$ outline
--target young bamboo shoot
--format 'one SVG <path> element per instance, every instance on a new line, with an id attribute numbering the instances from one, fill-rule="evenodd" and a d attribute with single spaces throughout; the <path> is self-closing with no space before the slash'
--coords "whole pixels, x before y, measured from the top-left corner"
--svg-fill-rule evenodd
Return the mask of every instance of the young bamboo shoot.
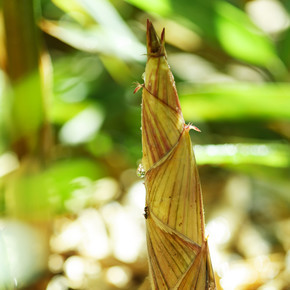
<path id="1" fill-rule="evenodd" d="M 142 140 L 143 154 L 142 163 L 145 175 L 146 199 L 145 213 L 147 232 L 147 244 L 149 260 L 149 275 L 152 289 L 216 289 L 215 281 L 210 259 L 207 241 L 204 230 L 204 217 L 201 187 L 189 132 L 197 127 L 185 124 L 181 110 L 173 76 L 168 65 L 165 48 L 165 30 L 163 29 L 160 40 L 158 37 L 151 22 L 147 20 L 147 54 L 148 58 L 146 66 L 142 97 Z"/>

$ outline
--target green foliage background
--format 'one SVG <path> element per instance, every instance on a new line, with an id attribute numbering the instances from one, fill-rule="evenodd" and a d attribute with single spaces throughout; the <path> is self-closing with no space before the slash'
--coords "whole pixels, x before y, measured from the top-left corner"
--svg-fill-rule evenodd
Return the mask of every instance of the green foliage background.
<path id="1" fill-rule="evenodd" d="M 274 251 L 286 255 L 289 242 L 281 233 L 277 233 L 272 229 L 279 223 L 289 223 L 290 192 L 290 153 L 289 149 L 290 127 L 290 33 L 289 18 L 290 8 L 287 1 L 275 1 L 284 11 L 285 25 L 274 31 L 265 30 L 254 23 L 249 13 L 249 6 L 262 1 L 158 0 L 129 0 L 125 1 L 91 0 L 22 0 L 1 1 L 1 26 L 0 117 L 0 210 L 3 220 L 16 217 L 29 222 L 51 224 L 56 216 L 77 214 L 81 209 L 92 206 L 90 192 L 84 191 L 74 192 L 80 185 L 76 180 L 84 177 L 93 182 L 105 177 L 111 177 L 118 181 L 126 170 L 136 168 L 142 155 L 141 148 L 140 114 L 141 93 L 133 94 L 136 81 L 141 83 L 146 59 L 145 38 L 147 17 L 151 19 L 159 32 L 165 26 L 168 59 L 175 78 L 185 120 L 200 128 L 203 133 L 192 136 L 196 149 L 196 156 L 205 190 L 206 211 L 209 217 L 218 209 L 224 206 L 223 194 L 225 182 L 233 176 L 245 177 L 251 184 L 251 199 L 244 209 L 247 219 L 261 234 Z M 81 205 L 75 209 L 67 205 L 82 199 Z M 290 287 L 282 278 L 281 287 Z M 117 199 L 122 200 L 123 191 Z"/>

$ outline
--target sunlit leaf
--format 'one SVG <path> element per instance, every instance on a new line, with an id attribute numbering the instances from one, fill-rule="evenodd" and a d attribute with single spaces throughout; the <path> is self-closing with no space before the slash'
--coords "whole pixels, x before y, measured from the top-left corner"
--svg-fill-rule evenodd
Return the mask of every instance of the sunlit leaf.
<path id="1" fill-rule="evenodd" d="M 44 102 L 41 96 L 41 81 L 39 75 L 35 73 L 30 75 L 23 79 L 14 86 L 14 89 L 8 92 L 7 99 L 4 103 L 7 107 L 5 107 L 9 110 L 5 112 L 6 118 L 6 129 L 9 129 L 9 134 L 12 134 L 12 138 L 18 139 L 16 138 L 27 136 L 31 134 L 35 134 L 39 130 L 43 123 L 44 119 Z"/>
<path id="2" fill-rule="evenodd" d="M 64 124 L 60 131 L 60 139 L 63 143 L 68 144 L 74 145 L 84 143 L 93 139 L 93 138 L 100 128 L 102 124 L 104 117 L 103 112 L 100 107 L 94 106 L 89 106 L 86 108 Z"/>
<path id="3" fill-rule="evenodd" d="M 90 0 L 83 1 L 74 1 L 77 5 L 77 10 L 81 7 L 87 14 L 96 21 L 88 27 L 84 27 L 78 23 L 74 23 L 66 21 L 59 21 L 58 23 L 50 21 L 43 21 L 41 26 L 44 31 L 78 49 L 86 51 L 102 53 L 106 55 L 114 55 L 122 59 L 139 61 L 144 60 L 143 54 L 145 50 L 143 46 L 138 40 L 110 2 L 105 0 L 94 1 Z M 71 8 L 66 5 L 60 4 L 60 7 L 71 12 Z"/>
<path id="4" fill-rule="evenodd" d="M 64 160 L 56 162 L 46 169 L 38 170 L 33 169 L 34 164 L 30 164 L 14 172 L 10 179 L 9 187 L 6 187 L 10 197 L 10 203 L 13 207 L 8 207 L 8 211 L 16 216 L 24 218 L 48 218 L 51 213 L 65 210 L 65 202 L 69 200 L 72 196 L 75 185 L 73 183 L 74 180 L 80 177 L 85 177 L 94 180 L 103 176 L 105 174 L 97 163 L 91 160 L 83 158 L 75 158 L 72 160 Z"/>
<path id="5" fill-rule="evenodd" d="M 151 11 L 159 14 L 164 16 L 169 14 L 172 12 L 170 0 L 156 0 L 158 1 L 152 0 L 147 1 L 133 0 L 125 0 L 128 2 L 134 5 L 135 5 L 141 9 L 147 11 Z"/>
<path id="6" fill-rule="evenodd" d="M 274 45 L 269 38 L 252 23 L 244 12 L 227 3 L 226 1 L 218 1 L 215 6 L 215 9 L 218 16 L 215 20 L 216 35 L 223 48 L 230 54 L 235 57 L 244 61 L 268 68 L 273 74 L 278 76 L 285 73 L 285 69 L 275 50 Z"/>
<path id="7" fill-rule="evenodd" d="M 186 86 L 180 89 L 180 93 L 181 103 L 185 119 L 190 120 L 194 119 L 221 120 L 240 120 L 248 118 L 252 118 L 266 120 L 289 119 L 290 115 L 290 88 L 289 84 L 255 84 L 237 83 L 235 84 L 215 84 L 195 87 L 191 86 Z"/>
<path id="8" fill-rule="evenodd" d="M 46 185 L 49 190 L 47 194 L 47 198 L 49 201 L 48 207 L 49 205 L 53 211 L 66 211 L 65 204 L 68 201 L 73 197 L 73 191 L 75 187 L 74 180 L 81 177 L 90 178 L 88 179 L 95 180 L 105 175 L 105 174 L 97 163 L 91 160 L 83 158 L 75 158 L 72 160 L 67 160 L 59 161 L 54 164 L 45 171 L 44 171 L 42 175 L 43 181 Z"/>
<path id="9" fill-rule="evenodd" d="M 290 149 L 288 145 L 282 144 L 262 144 L 253 144 L 242 143 L 238 144 L 220 144 L 200 145 L 196 145 L 195 150 L 198 164 L 216 164 L 220 165 L 229 164 L 248 164 L 270 166 L 268 167 L 286 168 L 289 166 L 290 156 Z"/>

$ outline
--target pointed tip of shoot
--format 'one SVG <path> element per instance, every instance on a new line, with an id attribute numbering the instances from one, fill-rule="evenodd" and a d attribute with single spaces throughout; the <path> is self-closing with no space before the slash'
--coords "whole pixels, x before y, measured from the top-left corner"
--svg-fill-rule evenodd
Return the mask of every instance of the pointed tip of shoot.
<path id="1" fill-rule="evenodd" d="M 165 51 L 164 47 L 165 39 L 165 29 L 162 30 L 161 37 L 161 41 L 159 38 L 156 32 L 152 23 L 148 18 L 147 21 L 147 54 L 150 55 L 155 55 L 159 56 L 160 55 L 164 55 L 164 51 Z"/>

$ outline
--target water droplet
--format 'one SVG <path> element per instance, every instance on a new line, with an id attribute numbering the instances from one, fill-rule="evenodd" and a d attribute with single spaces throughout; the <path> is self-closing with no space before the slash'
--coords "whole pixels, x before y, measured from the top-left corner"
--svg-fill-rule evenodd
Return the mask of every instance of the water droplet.
<path id="1" fill-rule="evenodd" d="M 146 173 L 144 168 L 142 164 L 140 163 L 137 169 L 137 176 L 140 178 L 144 178 Z"/>
<path id="2" fill-rule="evenodd" d="M 146 76 L 145 71 L 142 75 L 142 79 L 144 80 L 145 83 L 145 74 Z"/>

